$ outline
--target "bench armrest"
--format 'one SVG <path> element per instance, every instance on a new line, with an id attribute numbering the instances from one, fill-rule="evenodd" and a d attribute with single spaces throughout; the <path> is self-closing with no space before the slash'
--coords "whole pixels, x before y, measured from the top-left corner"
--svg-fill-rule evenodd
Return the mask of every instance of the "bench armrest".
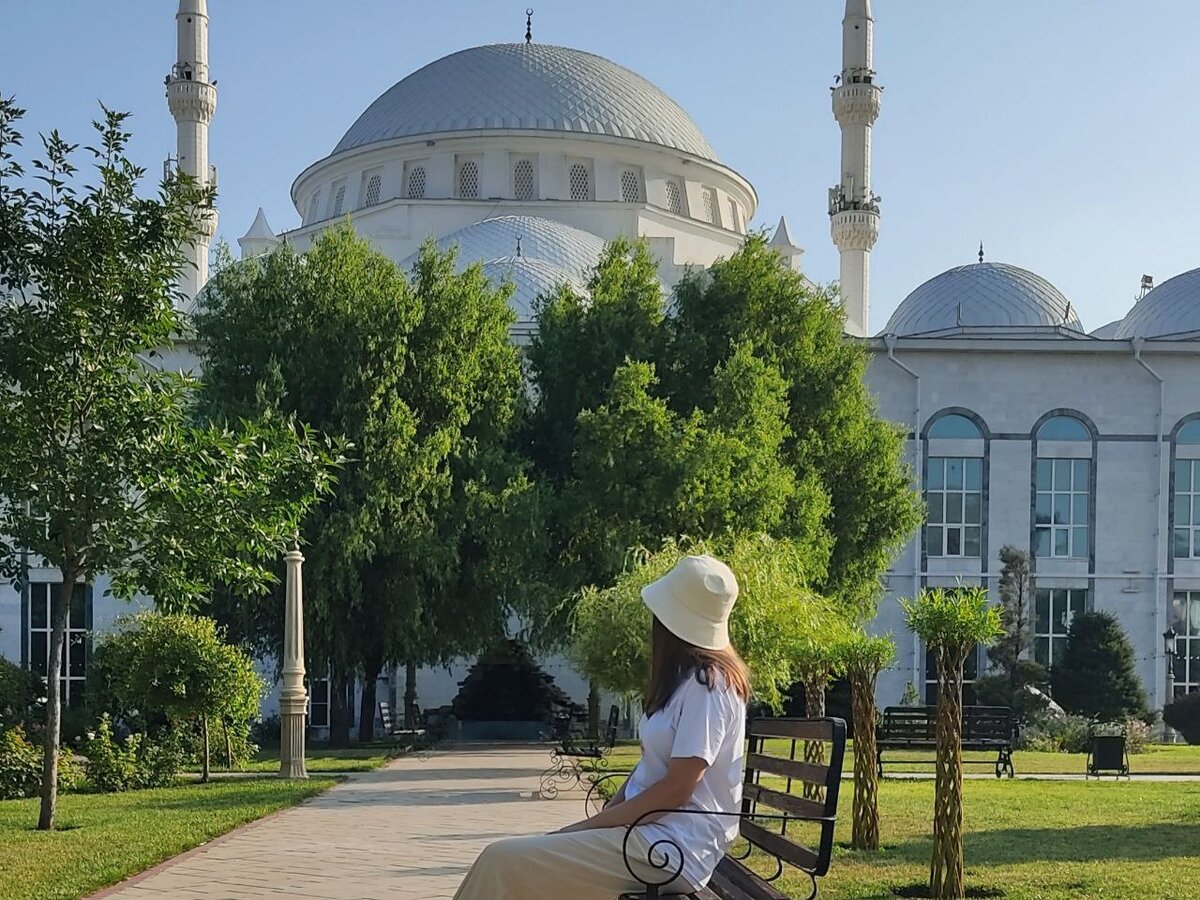
<path id="1" fill-rule="evenodd" d="M 585 817 L 590 819 L 594 807 L 598 809 L 603 807 L 595 807 L 595 802 L 599 797 L 598 791 L 601 784 L 611 779 L 631 776 L 634 770 L 607 770 L 602 774 L 596 772 L 600 776 L 593 779 L 584 801 L 585 807 Z"/>
<path id="2" fill-rule="evenodd" d="M 685 851 L 674 841 L 668 838 L 661 838 L 650 845 L 643 861 L 650 869 L 667 874 L 663 878 L 650 882 L 635 872 L 631 859 L 629 843 L 635 829 L 651 817 L 674 814 L 721 817 L 740 820 L 759 819 L 782 822 L 817 822 L 823 825 L 835 823 L 836 816 L 804 816 L 787 813 L 728 812 L 688 809 L 660 809 L 646 812 L 626 828 L 622 846 L 623 861 L 629 874 L 638 882 L 653 890 L 667 886 L 682 875 Z M 777 868 L 775 873 L 764 880 L 770 882 L 776 880 L 783 872 L 783 862 L 779 857 L 775 857 Z M 678 855 L 678 864 L 671 859 L 670 849 Z M 807 872 L 813 880 L 815 897 L 815 876 Z M 739 858 L 745 859 L 749 853 Z"/>

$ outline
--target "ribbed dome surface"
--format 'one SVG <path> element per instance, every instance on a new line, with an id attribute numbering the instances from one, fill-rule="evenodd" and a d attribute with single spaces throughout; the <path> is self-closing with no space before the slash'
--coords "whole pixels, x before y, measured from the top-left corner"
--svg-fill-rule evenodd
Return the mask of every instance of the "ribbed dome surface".
<path id="1" fill-rule="evenodd" d="M 1043 278 L 1025 269 L 1002 263 L 985 262 L 957 267 L 938 275 L 916 288 L 896 309 L 883 332 L 903 336 L 948 332 L 957 333 L 964 329 L 1055 326 L 1082 332 L 1082 327 L 1071 305 L 1058 289 Z"/>
<path id="2" fill-rule="evenodd" d="M 1121 322 L 1113 336 L 1117 339 L 1127 339 L 1135 337 L 1152 338 L 1164 338 L 1176 336 L 1183 338 L 1200 337 L 1200 268 L 1188 271 L 1169 279 L 1147 293 L 1130 311 Z"/>
<path id="3" fill-rule="evenodd" d="M 544 218 L 527 216 L 506 216 L 488 219 L 451 233 L 437 242 L 441 249 L 458 246 L 457 266 L 460 272 L 475 262 L 482 262 L 485 273 L 497 284 L 506 278 L 514 283 L 515 290 L 509 301 L 522 323 L 532 321 L 534 302 L 539 295 L 550 292 L 563 281 L 584 292 L 587 278 L 605 248 L 605 241 L 592 233 Z M 407 269 L 417 259 L 414 253 L 400 264 Z"/>
<path id="4" fill-rule="evenodd" d="M 507 129 L 554 131 L 617 136 L 665 146 L 716 161 L 716 153 L 687 113 L 662 91 L 637 74 L 602 57 L 575 49 L 533 43 L 488 45 L 460 51 L 429 64 L 401 80 L 372 103 L 344 135 L 334 153 L 392 139 L 443 132 Z"/>

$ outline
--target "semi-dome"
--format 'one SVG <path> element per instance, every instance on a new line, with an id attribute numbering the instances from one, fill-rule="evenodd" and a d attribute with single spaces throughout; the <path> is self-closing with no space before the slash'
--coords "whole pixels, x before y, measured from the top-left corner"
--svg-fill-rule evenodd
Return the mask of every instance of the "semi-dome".
<path id="1" fill-rule="evenodd" d="M 1117 339 L 1127 339 L 1137 337 L 1151 339 L 1160 338 L 1194 339 L 1200 337 L 1200 267 L 1171 278 L 1154 288 L 1138 301 L 1121 322 L 1112 336 Z"/>
<path id="2" fill-rule="evenodd" d="M 956 334 L 969 330 L 1005 328 L 1055 328 L 1082 333 L 1082 326 L 1071 305 L 1059 290 L 1041 276 L 1016 266 L 1000 263 L 982 262 L 950 269 L 925 282 L 909 294 L 892 315 L 883 333 L 901 336 Z"/>
<path id="3" fill-rule="evenodd" d="M 551 292 L 564 281 L 580 291 L 585 291 L 588 277 L 605 248 L 605 241 L 592 233 L 544 218 L 528 216 L 503 216 L 484 220 L 446 235 L 437 242 L 440 249 L 458 248 L 457 267 L 460 272 L 476 261 L 481 263 L 485 273 L 497 284 L 507 279 L 514 284 L 514 292 L 509 301 L 521 323 L 532 322 L 536 297 Z M 413 254 L 400 264 L 407 269 L 416 261 L 418 254 Z"/>
<path id="4" fill-rule="evenodd" d="M 597 55 L 574 49 L 533 43 L 487 45 L 464 50 L 434 61 L 396 83 L 369 106 L 333 149 L 335 154 L 374 143 L 427 134 L 495 129 L 548 131 L 613 136 L 664 146 L 717 162 L 716 153 L 690 116 L 672 99 L 640 75 Z"/>

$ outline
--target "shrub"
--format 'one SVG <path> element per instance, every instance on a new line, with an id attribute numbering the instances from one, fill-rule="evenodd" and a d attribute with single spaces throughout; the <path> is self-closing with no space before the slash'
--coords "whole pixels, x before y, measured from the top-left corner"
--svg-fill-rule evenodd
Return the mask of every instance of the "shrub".
<path id="1" fill-rule="evenodd" d="M 1090 612 L 1076 615 L 1071 624 L 1062 658 L 1054 665 L 1051 678 L 1054 699 L 1068 712 L 1107 722 L 1122 722 L 1131 717 L 1144 717 L 1148 715 L 1146 695 L 1135 671 L 1133 649 L 1115 617 L 1108 612 Z"/>
<path id="2" fill-rule="evenodd" d="M 40 793 L 43 761 L 41 749 L 30 743 L 21 726 L 4 729 L 0 734 L 0 800 L 33 797 Z M 60 756 L 58 770 L 58 789 L 63 792 L 75 789 L 82 781 L 82 772 L 76 760 L 67 752 Z"/>
<path id="3" fill-rule="evenodd" d="M 31 720 L 37 700 L 41 695 L 40 680 L 29 671 L 5 659 L 0 656 L 0 730 L 26 725 Z"/>
<path id="4" fill-rule="evenodd" d="M 1152 729 L 1145 721 L 1133 717 L 1122 723 L 1099 723 L 1084 716 L 1038 716 L 1029 727 L 1022 731 L 1018 749 L 1034 751 L 1084 754 L 1090 751 L 1092 733 L 1123 733 L 1126 737 L 1126 749 L 1132 755 L 1145 752 L 1152 740 Z"/>
<path id="5" fill-rule="evenodd" d="M 171 784 L 182 766 L 184 752 L 178 732 L 167 730 L 153 739 L 142 733 L 131 733 L 123 742 L 114 736 L 110 718 L 106 714 L 101 716 L 94 731 L 88 734 L 85 742 L 86 772 L 88 780 L 94 789 L 103 792 L 119 792 L 137 788 L 160 787 Z"/>
<path id="6" fill-rule="evenodd" d="M 1162 715 L 1165 722 L 1182 735 L 1189 745 L 1200 745 L 1200 692 L 1192 692 L 1176 699 L 1164 707 Z"/>
<path id="7" fill-rule="evenodd" d="M 1040 692 L 1046 691 L 1049 686 L 1049 677 L 1045 667 L 1031 660 L 1019 660 L 1009 673 L 990 673 L 977 679 L 975 683 L 975 694 L 978 702 L 983 705 L 1010 707 L 1019 722 L 1030 722 L 1047 707 L 1049 700 L 1043 693 L 1034 693 L 1030 688 L 1035 688 Z"/>

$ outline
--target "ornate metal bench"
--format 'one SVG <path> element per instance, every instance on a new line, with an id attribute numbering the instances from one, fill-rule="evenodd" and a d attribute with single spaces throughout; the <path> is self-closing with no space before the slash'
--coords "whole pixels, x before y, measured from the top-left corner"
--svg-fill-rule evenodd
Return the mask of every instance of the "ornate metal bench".
<path id="1" fill-rule="evenodd" d="M 773 884 L 783 873 L 785 864 L 805 873 L 812 885 L 807 900 L 817 897 L 819 879 L 829 871 L 846 739 L 846 722 L 833 718 L 802 719 L 760 718 L 747 724 L 748 744 L 741 812 L 713 813 L 695 810 L 674 810 L 673 814 L 720 816 L 739 819 L 740 850 L 722 858 L 708 886 L 688 896 L 694 900 L 790 900 Z M 682 867 L 682 850 L 671 842 L 659 842 L 650 848 L 650 860 L 637 860 L 662 874 L 650 884 L 632 866 L 629 841 L 637 822 L 626 832 L 626 865 L 633 877 L 647 887 L 644 893 L 622 895 L 621 900 L 658 900 L 664 887 L 677 879 Z M 803 744 L 810 742 L 825 743 L 825 764 L 805 763 Z M 767 856 L 775 871 L 764 876 L 746 864 L 755 853 Z M 823 800 L 804 798 L 804 785 L 820 787 Z"/>
<path id="2" fill-rule="evenodd" d="M 560 717 L 554 738 L 556 743 L 551 751 L 551 765 L 541 776 L 540 795 L 545 799 L 554 799 L 560 791 L 572 786 L 579 787 L 583 785 L 585 772 L 584 761 L 590 761 L 589 769 L 602 770 L 608 767 L 608 754 L 616 743 L 620 712 L 619 707 L 615 704 L 610 707 L 607 725 L 599 739 L 591 740 L 582 733 L 572 732 L 570 717 Z"/>
<path id="3" fill-rule="evenodd" d="M 394 740 L 405 749 L 415 752 L 420 759 L 427 759 L 431 757 L 436 746 L 449 737 L 445 722 L 439 722 L 436 727 L 426 726 L 408 729 L 394 720 L 389 702 L 381 701 L 378 705 L 380 717 L 385 735 Z M 414 714 L 419 722 L 423 719 L 419 707 L 414 707 Z"/>
<path id="4" fill-rule="evenodd" d="M 977 706 L 963 706 L 963 719 L 962 750 L 995 752 L 994 770 L 997 779 L 1006 773 L 1011 779 L 1015 774 L 1012 758 L 1013 739 L 1017 725 L 1012 710 L 1007 707 Z M 885 708 L 882 722 L 877 728 L 877 768 L 879 775 L 883 776 L 883 750 L 890 749 L 932 750 L 936 748 L 936 706 L 895 706 Z M 993 764 L 991 760 L 963 759 L 964 764 Z M 908 763 L 923 762 L 927 760 L 904 760 Z"/>

